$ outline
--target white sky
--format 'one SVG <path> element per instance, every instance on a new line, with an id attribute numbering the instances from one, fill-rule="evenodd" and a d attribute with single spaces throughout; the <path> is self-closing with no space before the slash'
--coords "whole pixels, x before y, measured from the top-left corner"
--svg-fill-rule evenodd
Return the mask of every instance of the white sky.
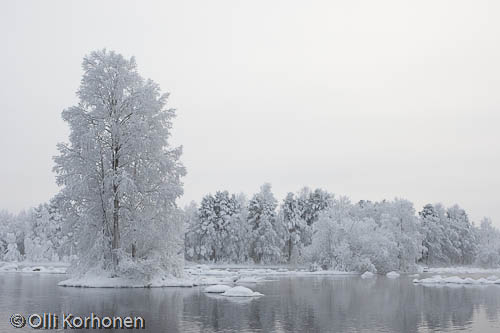
<path id="1" fill-rule="evenodd" d="M 141 1 L 11 1 L 0 2 L 0 113 L 0 207 L 14 212 L 48 200 L 57 190 L 52 169 L 57 142 L 67 141 L 68 129 L 60 118 L 61 110 L 78 102 L 75 95 L 82 73 L 80 64 L 84 55 L 95 49 L 108 48 L 128 56 L 135 55 L 142 75 L 158 82 L 164 91 L 171 92 L 170 106 L 179 110 L 174 125 L 173 143 L 184 145 L 183 161 L 188 170 L 181 205 L 221 189 L 253 195 L 263 182 L 271 182 L 276 196 L 281 200 L 288 191 L 295 191 L 306 185 L 350 196 L 352 200 L 403 197 L 414 202 L 418 211 L 427 202 L 459 203 L 477 223 L 482 216 L 491 216 L 500 227 L 500 111 L 500 1 L 368 1 Z"/>

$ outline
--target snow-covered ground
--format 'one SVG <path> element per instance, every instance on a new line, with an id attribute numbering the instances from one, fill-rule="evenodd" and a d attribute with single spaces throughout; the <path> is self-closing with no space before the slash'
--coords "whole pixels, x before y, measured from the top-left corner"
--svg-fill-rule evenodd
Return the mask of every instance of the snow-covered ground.
<path id="1" fill-rule="evenodd" d="M 0 272 L 11 272 L 34 273 L 61 274 L 65 274 L 68 267 L 69 267 L 69 263 L 61 262 L 35 262 L 23 261 L 21 262 L 0 262 Z"/>
<path id="2" fill-rule="evenodd" d="M 185 267 L 185 278 L 177 278 L 168 276 L 156 277 L 146 282 L 120 277 L 112 277 L 89 273 L 81 277 L 72 277 L 59 283 L 60 286 L 75 287 L 120 288 L 128 287 L 133 288 L 156 287 L 182 287 L 205 286 L 221 284 L 236 285 L 251 285 L 266 281 L 278 276 L 306 276 L 329 275 L 359 275 L 359 273 L 353 272 L 346 272 L 331 270 L 310 272 L 304 268 L 288 268 L 281 266 L 225 265 L 213 265 L 191 264 Z M 65 274 L 69 265 L 68 263 L 56 262 L 0 262 L 0 273 L 4 272 L 13 273 L 42 273 Z"/>
<path id="3" fill-rule="evenodd" d="M 181 279 L 169 276 L 162 276 L 151 279 L 146 282 L 119 277 L 102 276 L 98 274 L 94 275 L 90 273 L 82 277 L 73 277 L 59 283 L 60 286 L 79 287 L 121 288 L 128 287 L 134 288 L 155 287 L 186 287 L 219 285 L 236 286 L 241 285 L 250 286 L 282 276 L 318 276 L 322 275 L 351 276 L 360 276 L 358 272 L 347 272 L 331 270 L 310 271 L 305 268 L 298 267 L 251 265 L 231 265 L 227 264 L 211 265 L 188 263 L 185 268 L 185 277 Z M 408 275 L 415 278 L 414 282 L 420 284 L 441 284 L 454 284 L 477 285 L 493 284 L 500 285 L 500 269 L 486 269 L 470 267 L 448 267 L 446 268 L 429 268 L 425 270 L 429 273 L 449 275 L 447 276 L 438 275 L 418 280 L 419 274 Z M 65 274 L 69 264 L 61 262 L 0 262 L 0 272 L 16 273 L 34 273 Z M 392 278 L 398 278 L 400 273 L 392 272 L 386 275 Z M 366 278 L 376 276 L 366 271 L 361 277 Z"/>
<path id="4" fill-rule="evenodd" d="M 495 273 L 500 275 L 500 268 L 491 268 L 489 269 L 473 267 L 440 267 L 436 268 L 428 268 L 428 272 L 430 273 L 441 274 L 491 274 Z"/>

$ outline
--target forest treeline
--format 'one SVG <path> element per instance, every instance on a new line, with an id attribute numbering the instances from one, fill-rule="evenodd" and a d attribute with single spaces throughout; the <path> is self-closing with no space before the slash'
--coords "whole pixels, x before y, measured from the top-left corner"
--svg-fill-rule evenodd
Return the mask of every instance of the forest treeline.
<path id="1" fill-rule="evenodd" d="M 288 193 L 280 203 L 273 195 L 270 184 L 264 184 L 258 193 L 249 198 L 242 194 L 237 195 L 222 191 L 206 195 L 199 204 L 193 202 L 180 211 L 184 221 L 184 238 L 185 258 L 189 261 L 219 263 L 299 264 L 330 269 L 384 273 L 392 270 L 412 271 L 418 263 L 426 265 L 476 265 L 484 267 L 496 267 L 500 265 L 500 233 L 488 218 L 484 218 L 478 226 L 470 221 L 466 212 L 457 205 L 446 207 L 440 204 L 427 204 L 417 213 L 410 201 L 402 199 L 376 202 L 362 200 L 354 203 L 344 196 L 336 196 L 321 189 L 312 190 L 305 188 L 296 193 Z M 5 211 L 0 213 L 0 261 L 67 261 L 71 259 L 78 244 L 78 240 L 59 212 L 56 199 L 14 216 Z"/>

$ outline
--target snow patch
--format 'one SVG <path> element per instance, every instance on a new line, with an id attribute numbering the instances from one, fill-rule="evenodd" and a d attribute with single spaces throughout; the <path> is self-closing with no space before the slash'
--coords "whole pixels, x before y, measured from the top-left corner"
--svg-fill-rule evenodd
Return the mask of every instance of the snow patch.
<path id="1" fill-rule="evenodd" d="M 236 283 L 258 283 L 264 281 L 264 278 L 255 276 L 245 276 L 236 280 Z"/>
<path id="2" fill-rule="evenodd" d="M 371 278 L 375 275 L 371 272 L 367 271 L 361 275 L 361 278 L 365 279 L 370 278 Z"/>
<path id="3" fill-rule="evenodd" d="M 82 277 L 73 278 L 59 282 L 58 285 L 65 287 L 103 288 L 144 288 L 167 287 L 193 287 L 194 285 L 193 280 L 170 277 L 163 277 L 155 278 L 147 282 L 121 277 L 111 277 L 92 275 L 86 275 Z"/>
<path id="4" fill-rule="evenodd" d="M 237 286 L 232 288 L 231 288 L 221 294 L 222 296 L 233 297 L 250 297 L 263 296 L 263 294 L 254 291 L 248 288 L 241 286 Z"/>
<path id="5" fill-rule="evenodd" d="M 494 274 L 492 273 L 500 274 L 500 268 L 490 268 L 490 269 L 475 267 L 435 267 L 431 268 L 427 268 L 429 273 L 440 274 Z"/>
<path id="6" fill-rule="evenodd" d="M 388 273 L 385 275 L 389 278 L 397 278 L 401 275 L 400 274 L 394 271 L 392 271 Z"/>
<path id="7" fill-rule="evenodd" d="M 0 272 L 11 272 L 34 273 L 60 274 L 65 274 L 69 264 L 61 262 L 31 262 L 28 261 L 24 262 L 12 262 L 4 263 L 0 262 Z"/>

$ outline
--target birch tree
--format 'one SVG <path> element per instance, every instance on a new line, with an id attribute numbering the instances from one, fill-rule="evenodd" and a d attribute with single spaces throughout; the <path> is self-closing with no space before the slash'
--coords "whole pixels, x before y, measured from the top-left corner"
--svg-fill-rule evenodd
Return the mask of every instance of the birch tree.
<path id="1" fill-rule="evenodd" d="M 65 217 L 78 235 L 78 243 L 81 271 L 97 264 L 104 270 L 119 272 L 120 258 L 129 263 L 131 259 L 144 262 L 154 260 L 165 267 L 170 266 L 165 253 L 177 253 L 161 248 L 175 245 L 164 241 L 167 233 L 182 232 L 182 219 L 178 217 L 175 201 L 183 192 L 180 179 L 186 172 L 180 161 L 181 147 L 170 147 L 169 140 L 175 110 L 166 108 L 168 94 L 161 92 L 159 86 L 151 80 L 145 80 L 139 75 L 134 57 L 128 59 L 112 51 L 101 50 L 93 52 L 84 58 L 82 66 L 84 72 L 77 95 L 79 99 L 78 104 L 63 111 L 62 118 L 70 127 L 69 143 L 58 144 L 59 155 L 54 158 L 57 183 L 62 187 L 59 197 Z"/>

